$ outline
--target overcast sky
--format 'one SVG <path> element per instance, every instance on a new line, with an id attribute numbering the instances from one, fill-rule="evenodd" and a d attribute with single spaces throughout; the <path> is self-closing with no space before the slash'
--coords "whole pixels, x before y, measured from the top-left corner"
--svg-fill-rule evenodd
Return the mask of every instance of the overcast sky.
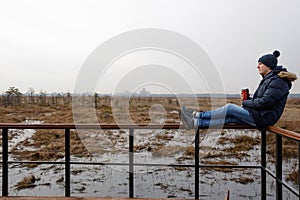
<path id="1" fill-rule="evenodd" d="M 279 63 L 300 76 L 300 0 L 253 0 L 249 1 L 237 0 L 209 0 L 205 1 L 197 0 L 109 0 L 105 1 L 97 0 L 68 0 L 64 1 L 58 0 L 44 1 L 36 0 L 30 1 L 0 0 L 0 93 L 4 92 L 11 86 L 18 87 L 24 94 L 32 87 L 37 93 L 42 90 L 48 92 L 74 92 L 76 79 L 85 61 L 97 47 L 113 37 L 128 31 L 145 28 L 165 29 L 179 33 L 189 38 L 199 45 L 207 54 L 215 65 L 224 85 L 224 92 L 229 93 L 239 93 L 242 88 L 247 87 L 253 92 L 256 88 L 261 78 L 256 68 L 258 58 L 265 53 L 271 53 L 276 49 L 280 50 Z M 291 93 L 300 93 L 300 82 L 295 82 Z M 210 92 L 221 92 L 218 88 L 212 88 Z"/>

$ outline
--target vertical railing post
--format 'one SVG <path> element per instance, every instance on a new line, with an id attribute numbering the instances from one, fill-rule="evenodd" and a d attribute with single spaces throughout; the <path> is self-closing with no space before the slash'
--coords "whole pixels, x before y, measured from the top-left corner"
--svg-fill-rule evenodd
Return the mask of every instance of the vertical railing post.
<path id="1" fill-rule="evenodd" d="M 65 129 L 65 196 L 68 197 L 70 196 L 70 129 Z"/>
<path id="2" fill-rule="evenodd" d="M 298 190 L 299 200 L 300 200 L 300 143 L 298 140 Z"/>
<path id="3" fill-rule="evenodd" d="M 261 199 L 264 200 L 266 199 L 266 130 L 262 130 L 261 133 Z"/>
<path id="4" fill-rule="evenodd" d="M 8 196 L 8 128 L 3 128 L 2 131 L 2 196 Z"/>
<path id="5" fill-rule="evenodd" d="M 282 136 L 278 134 L 276 134 L 276 199 L 278 200 L 282 200 L 282 182 L 281 184 L 282 178 Z"/>
<path id="6" fill-rule="evenodd" d="M 133 129 L 129 129 L 129 198 L 134 198 L 134 165 L 133 167 L 134 159 L 134 140 Z"/>
<path id="7" fill-rule="evenodd" d="M 195 199 L 199 199 L 199 127 L 196 128 L 195 137 L 195 153 L 194 151 L 195 155 Z"/>

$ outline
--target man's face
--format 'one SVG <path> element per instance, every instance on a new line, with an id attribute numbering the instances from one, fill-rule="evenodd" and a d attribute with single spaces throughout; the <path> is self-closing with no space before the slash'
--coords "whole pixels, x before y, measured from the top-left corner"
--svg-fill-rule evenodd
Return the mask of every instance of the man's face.
<path id="1" fill-rule="evenodd" d="M 259 62 L 257 66 L 259 73 L 260 74 L 263 76 L 267 75 L 270 71 L 272 71 L 270 68 L 263 64 L 264 63 Z"/>

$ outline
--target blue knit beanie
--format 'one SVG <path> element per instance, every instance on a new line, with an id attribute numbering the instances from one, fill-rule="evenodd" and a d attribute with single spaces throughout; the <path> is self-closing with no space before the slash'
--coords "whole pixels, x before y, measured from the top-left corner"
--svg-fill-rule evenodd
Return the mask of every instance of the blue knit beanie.
<path id="1" fill-rule="evenodd" d="M 268 54 L 264 55 L 259 58 L 258 62 L 260 62 L 264 64 L 268 67 L 273 70 L 277 65 L 278 61 L 277 59 L 280 55 L 280 52 L 277 50 L 276 50 L 272 53 L 274 54 Z"/>

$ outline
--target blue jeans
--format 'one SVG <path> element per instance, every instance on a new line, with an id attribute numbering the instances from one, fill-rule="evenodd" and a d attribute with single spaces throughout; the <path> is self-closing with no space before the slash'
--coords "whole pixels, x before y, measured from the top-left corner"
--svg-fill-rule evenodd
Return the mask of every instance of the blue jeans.
<path id="1" fill-rule="evenodd" d="M 229 103 L 224 106 L 210 111 L 200 112 L 196 113 L 195 117 L 197 120 L 197 125 L 201 127 L 216 126 L 218 126 L 231 123 L 238 124 L 247 124 L 252 126 L 256 126 L 253 118 L 249 112 L 249 111 L 240 106 L 233 104 Z"/>

